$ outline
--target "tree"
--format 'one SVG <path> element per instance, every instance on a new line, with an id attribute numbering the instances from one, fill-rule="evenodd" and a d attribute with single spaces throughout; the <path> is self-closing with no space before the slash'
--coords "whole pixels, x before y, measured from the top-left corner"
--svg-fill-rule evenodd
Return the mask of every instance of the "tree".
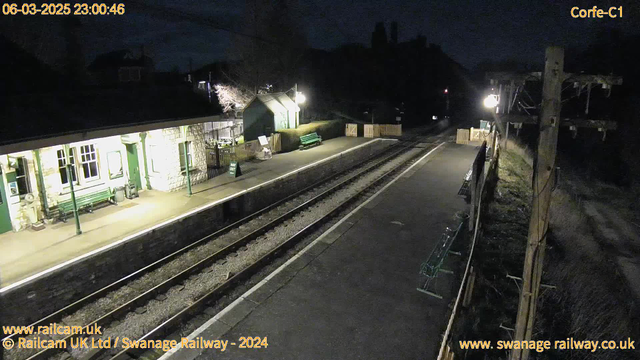
<path id="1" fill-rule="evenodd" d="M 245 89 L 255 94 L 262 88 L 272 86 L 270 90 L 279 91 L 284 91 L 289 89 L 294 81 L 295 72 L 306 46 L 306 37 L 301 25 L 293 14 L 298 12 L 296 0 L 279 0 L 269 1 L 247 0 L 244 16 L 246 21 L 243 33 L 250 36 L 243 36 L 239 35 L 235 37 L 231 57 L 239 60 L 232 68 L 229 75 L 231 81 L 237 84 L 239 88 Z"/>
<path id="2" fill-rule="evenodd" d="M 253 94 L 243 91 L 237 87 L 231 85 L 217 84 L 214 87 L 214 88 L 220 104 L 223 108 L 223 112 L 227 112 L 235 110 L 239 110 L 243 108 L 251 99 Z"/>

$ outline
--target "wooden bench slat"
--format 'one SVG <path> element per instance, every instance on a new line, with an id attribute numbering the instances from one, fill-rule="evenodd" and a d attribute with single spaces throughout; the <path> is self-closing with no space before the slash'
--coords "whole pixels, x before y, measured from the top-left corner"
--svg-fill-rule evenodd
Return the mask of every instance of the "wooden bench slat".
<path id="1" fill-rule="evenodd" d="M 301 136 L 300 135 L 301 148 L 307 145 L 311 145 L 317 143 L 321 143 L 322 139 L 316 132 L 308 134 Z"/>
<path id="2" fill-rule="evenodd" d="M 113 196 L 113 195 L 110 189 L 106 188 L 101 190 L 86 194 L 76 196 L 76 205 L 79 210 L 89 207 L 91 207 L 95 204 L 105 201 L 110 200 Z M 61 214 L 60 215 L 64 222 L 65 217 L 66 219 L 66 214 L 73 211 L 73 201 L 69 199 L 58 203 L 58 208 Z"/>

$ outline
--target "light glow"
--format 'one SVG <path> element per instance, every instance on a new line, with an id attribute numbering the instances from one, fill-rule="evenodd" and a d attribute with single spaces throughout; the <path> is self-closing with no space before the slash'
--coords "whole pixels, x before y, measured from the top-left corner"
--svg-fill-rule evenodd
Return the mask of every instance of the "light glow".
<path id="1" fill-rule="evenodd" d="M 497 106 L 498 104 L 498 99 L 497 95 L 492 94 L 486 97 L 483 103 L 486 108 L 493 108 Z"/>
<path id="2" fill-rule="evenodd" d="M 301 104 L 305 102 L 306 100 L 306 99 L 305 95 L 300 92 L 299 92 L 296 94 L 295 101 L 297 104 Z"/>

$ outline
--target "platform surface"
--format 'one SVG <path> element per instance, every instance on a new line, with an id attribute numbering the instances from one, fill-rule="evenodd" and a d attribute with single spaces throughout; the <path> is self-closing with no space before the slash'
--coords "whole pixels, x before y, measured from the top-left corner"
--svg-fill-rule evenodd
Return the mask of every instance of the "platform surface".
<path id="1" fill-rule="evenodd" d="M 27 230 L 19 232 L 10 232 L 0 235 L 0 287 L 4 288 L 21 280 L 110 244 L 155 225 L 164 222 L 197 208 L 233 195 L 237 193 L 350 149 L 373 140 L 364 138 L 342 137 L 324 141 L 322 145 L 305 150 L 273 155 L 271 160 L 249 162 L 241 165 L 242 176 L 234 178 L 224 174 L 192 187 L 193 196 L 187 196 L 186 189 L 169 193 L 151 190 L 141 191 L 139 198 L 127 200 L 116 206 L 110 205 L 97 209 L 92 213 L 81 213 L 80 220 L 83 233 L 77 236 L 73 216 L 65 223 L 59 222 L 47 225 L 46 229 L 39 231 Z M 372 141 L 388 141 L 380 138 Z"/>
<path id="2" fill-rule="evenodd" d="M 477 153 L 476 146 L 445 143 L 377 196 L 320 237 L 298 256 L 290 261 L 192 334 L 194 338 L 230 340 L 226 351 L 181 349 L 163 356 L 174 360 L 206 359 L 435 359 L 448 317 L 448 304 L 455 295 L 459 283 L 453 275 L 442 275 L 438 288 L 444 299 L 439 300 L 416 290 L 421 280 L 418 274 L 421 263 L 427 258 L 446 227 L 457 223 L 454 218 L 456 211 L 466 211 L 468 205 L 457 193 Z M 238 349 L 242 336 L 268 337 L 267 349 Z M 455 269 L 464 259 L 449 259 L 447 265 Z"/>

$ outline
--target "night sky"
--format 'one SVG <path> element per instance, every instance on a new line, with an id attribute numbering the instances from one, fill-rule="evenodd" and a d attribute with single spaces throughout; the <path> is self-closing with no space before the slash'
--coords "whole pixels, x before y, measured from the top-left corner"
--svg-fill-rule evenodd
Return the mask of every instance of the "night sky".
<path id="1" fill-rule="evenodd" d="M 545 47 L 552 44 L 582 49 L 593 40 L 598 32 L 608 28 L 621 30 L 627 34 L 639 33 L 640 5 L 631 1 L 522 1 L 505 0 L 476 2 L 464 0 L 430 1 L 420 0 L 406 1 L 372 0 L 360 1 L 338 0 L 305 0 L 299 2 L 293 13 L 298 15 L 310 47 L 329 50 L 345 43 L 361 43 L 369 46 L 375 22 L 384 21 L 388 31 L 391 20 L 399 22 L 399 40 L 404 41 L 421 34 L 427 37 L 427 42 L 441 45 L 444 52 L 470 70 L 481 61 L 512 59 L 527 63 L 542 63 Z M 228 49 L 233 37 L 230 33 L 172 16 L 153 13 L 147 9 L 125 1 L 127 12 L 124 16 L 109 16 L 87 17 L 83 19 L 84 50 L 87 64 L 100 53 L 123 48 L 139 49 L 141 43 L 155 61 L 157 70 L 170 70 L 176 66 L 182 71 L 187 70 L 190 57 L 195 68 L 217 60 L 223 60 L 229 57 Z M 245 0 L 216 1 L 139 0 L 156 7 L 163 7 L 197 15 L 221 27 L 247 33 L 243 16 Z M 10 20 L 11 27 L 2 27 L 3 31 L 20 29 L 27 40 L 19 41 L 50 63 L 60 49 L 61 37 L 49 29 L 47 23 L 57 19 L 37 19 L 23 16 L 9 19 L 5 16 L 4 20 Z M 589 8 L 595 4 L 607 10 L 610 6 L 623 6 L 623 19 L 575 19 L 570 16 L 570 9 L 574 6 Z"/>

